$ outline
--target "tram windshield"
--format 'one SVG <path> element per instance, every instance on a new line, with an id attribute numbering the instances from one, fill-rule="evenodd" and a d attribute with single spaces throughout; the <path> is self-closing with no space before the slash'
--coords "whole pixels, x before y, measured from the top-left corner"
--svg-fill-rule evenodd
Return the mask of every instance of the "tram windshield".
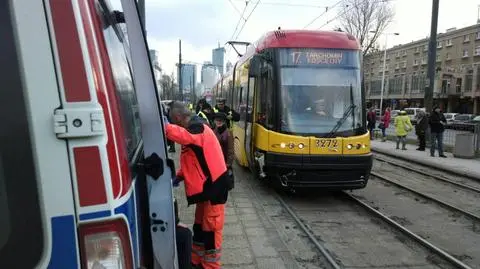
<path id="1" fill-rule="evenodd" d="M 280 73 L 281 119 L 281 131 L 287 133 L 314 135 L 325 135 L 335 130 L 338 135 L 344 134 L 349 135 L 362 126 L 362 110 L 360 66 L 360 52 L 356 51 L 334 50 L 314 50 L 282 49 L 280 53 L 281 65 Z"/>

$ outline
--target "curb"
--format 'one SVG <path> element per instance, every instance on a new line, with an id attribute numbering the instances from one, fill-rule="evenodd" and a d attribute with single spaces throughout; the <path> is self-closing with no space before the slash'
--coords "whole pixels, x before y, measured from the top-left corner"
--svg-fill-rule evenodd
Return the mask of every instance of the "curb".
<path id="1" fill-rule="evenodd" d="M 406 161 L 408 161 L 423 165 L 428 167 L 436 169 L 440 171 L 450 173 L 458 176 L 465 177 L 466 177 L 473 180 L 480 181 L 480 173 L 478 173 L 467 171 L 463 171 L 462 169 L 452 168 L 446 168 L 440 164 L 432 164 L 432 163 L 420 160 L 417 158 L 408 158 L 406 157 L 393 154 L 386 150 L 379 149 L 377 148 L 371 147 L 372 152 L 374 152 L 386 155 L 390 157 L 397 158 Z"/>

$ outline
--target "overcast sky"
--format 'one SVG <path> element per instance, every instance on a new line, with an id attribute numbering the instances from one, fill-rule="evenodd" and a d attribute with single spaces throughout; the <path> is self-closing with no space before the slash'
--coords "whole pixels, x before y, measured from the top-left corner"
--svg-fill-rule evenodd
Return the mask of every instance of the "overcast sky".
<path id="1" fill-rule="evenodd" d="M 253 41 L 259 38 L 266 31 L 274 30 L 279 26 L 283 29 L 302 29 L 316 17 L 325 11 L 325 7 L 333 7 L 339 0 L 264 0 L 260 2 L 251 15 L 243 29 L 237 37 L 238 31 L 242 26 L 244 22 L 240 22 L 237 32 L 233 37 L 235 28 L 239 20 L 241 11 L 245 8 L 245 0 L 146 0 L 147 33 L 149 48 L 159 50 L 159 60 L 164 70 L 169 74 L 175 69 L 175 64 L 178 60 L 178 40 L 182 38 L 182 53 L 185 60 L 198 63 L 211 60 L 211 52 L 219 43 L 223 45 L 227 40 L 235 39 L 243 41 Z M 406 43 L 426 37 L 430 31 L 431 0 L 391 0 L 396 12 L 395 20 L 386 32 L 399 32 L 400 36 L 389 36 L 388 46 Z M 443 32 L 447 29 L 453 27 L 461 28 L 476 23 L 479 0 L 440 0 L 438 32 Z M 317 29 L 330 30 L 339 25 L 335 19 L 340 11 L 336 8 L 331 8 L 306 29 Z M 254 8 L 257 0 L 249 0 L 244 16 L 246 18 Z M 227 49 L 227 60 L 236 61 L 236 54 L 232 49 Z"/>

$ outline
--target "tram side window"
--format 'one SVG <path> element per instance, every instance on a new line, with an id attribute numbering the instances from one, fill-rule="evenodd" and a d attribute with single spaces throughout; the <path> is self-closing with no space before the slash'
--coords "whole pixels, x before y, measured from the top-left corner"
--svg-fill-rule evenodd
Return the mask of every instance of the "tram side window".
<path id="1" fill-rule="evenodd" d="M 138 104 L 136 94 L 134 87 L 130 68 L 126 53 L 126 49 L 123 42 L 123 38 L 125 38 L 122 33 L 112 26 L 112 22 L 103 17 L 105 26 L 103 33 L 105 42 L 110 60 L 111 69 L 115 85 L 117 100 L 119 107 L 123 127 L 125 135 L 125 141 L 129 160 L 133 159 L 137 148 L 140 144 L 141 138 L 141 131 L 139 114 L 138 109 Z"/>
<path id="2" fill-rule="evenodd" d="M 263 72 L 261 76 L 257 85 L 259 85 L 256 106 L 257 116 L 256 121 L 263 126 L 270 129 L 273 127 L 273 121 L 271 118 L 273 106 L 272 107 L 273 99 L 273 80 L 269 74 L 272 74 L 268 72 Z"/>

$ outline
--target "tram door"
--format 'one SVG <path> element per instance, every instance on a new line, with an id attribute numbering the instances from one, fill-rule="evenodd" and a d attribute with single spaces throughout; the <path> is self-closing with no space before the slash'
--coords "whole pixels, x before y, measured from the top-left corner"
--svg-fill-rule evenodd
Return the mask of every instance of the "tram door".
<path id="1" fill-rule="evenodd" d="M 254 98 L 257 86 L 257 79 L 254 77 L 249 75 L 248 81 L 247 98 L 246 110 L 245 135 L 245 152 L 249 168 L 253 168 L 253 150 L 254 136 L 252 140 L 254 117 L 255 113 L 254 108 Z"/>

